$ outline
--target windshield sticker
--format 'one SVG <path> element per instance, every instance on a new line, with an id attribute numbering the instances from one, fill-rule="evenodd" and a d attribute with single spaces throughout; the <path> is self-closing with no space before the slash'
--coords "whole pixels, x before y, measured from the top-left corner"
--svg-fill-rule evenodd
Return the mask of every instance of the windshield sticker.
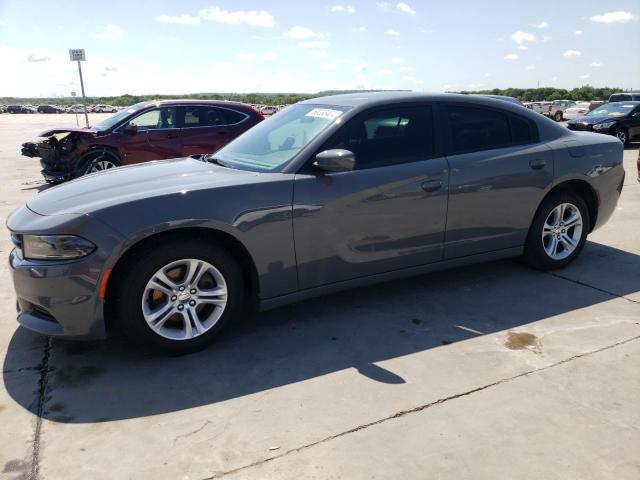
<path id="1" fill-rule="evenodd" d="M 635 106 L 633 105 L 621 105 L 621 108 L 632 108 Z"/>
<path id="2" fill-rule="evenodd" d="M 318 108 L 314 108 L 305 115 L 306 117 L 323 118 L 321 119 L 334 120 L 344 112 L 338 110 Z"/>

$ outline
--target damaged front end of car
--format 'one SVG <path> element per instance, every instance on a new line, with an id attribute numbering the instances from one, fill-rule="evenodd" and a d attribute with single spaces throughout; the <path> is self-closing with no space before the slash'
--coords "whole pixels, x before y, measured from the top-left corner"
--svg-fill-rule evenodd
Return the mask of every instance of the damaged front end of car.
<path id="1" fill-rule="evenodd" d="M 96 135 L 94 131 L 86 129 L 63 129 L 58 130 L 50 130 L 40 133 L 38 137 L 44 137 L 44 140 L 36 142 L 27 142 L 22 145 L 21 154 L 26 157 L 39 158 L 42 168 L 41 172 L 45 180 L 49 183 L 60 183 L 82 175 L 79 171 L 80 160 L 87 148 L 86 138 L 90 138 Z"/>

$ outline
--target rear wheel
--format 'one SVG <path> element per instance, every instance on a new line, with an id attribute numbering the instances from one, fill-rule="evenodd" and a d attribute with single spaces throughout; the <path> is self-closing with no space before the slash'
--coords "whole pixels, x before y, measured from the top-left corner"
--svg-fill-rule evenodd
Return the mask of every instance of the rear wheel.
<path id="1" fill-rule="evenodd" d="M 590 220 L 587 205 L 579 195 L 569 191 L 555 192 L 545 199 L 539 208 L 531 226 L 525 246 L 524 259 L 532 267 L 544 270 L 550 270 L 564 267 L 573 261 L 583 248 L 590 226 Z"/>
<path id="2" fill-rule="evenodd" d="M 563 120 L 563 112 L 561 111 L 557 111 L 554 115 L 554 120 L 557 122 L 559 122 Z"/>
<path id="3" fill-rule="evenodd" d="M 217 335 L 238 313 L 242 304 L 244 293 L 243 277 L 235 259 L 220 245 L 197 241 L 187 241 L 177 238 L 172 242 L 167 242 L 146 251 L 127 264 L 121 274 L 115 279 L 114 310 L 116 321 L 128 337 L 138 342 L 143 342 L 172 354 L 183 354 L 199 350 L 209 344 Z"/>

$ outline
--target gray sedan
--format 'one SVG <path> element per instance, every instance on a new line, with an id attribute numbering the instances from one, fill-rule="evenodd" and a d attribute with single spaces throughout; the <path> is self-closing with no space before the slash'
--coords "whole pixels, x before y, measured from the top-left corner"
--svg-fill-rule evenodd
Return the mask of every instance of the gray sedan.
<path id="1" fill-rule="evenodd" d="M 94 174 L 44 192 L 13 213 L 7 222 L 15 244 L 10 259 L 22 326 L 47 335 L 86 338 L 101 337 L 116 326 L 135 339 L 177 354 L 197 350 L 210 342 L 222 328 L 251 307 L 266 309 L 348 288 L 447 268 L 510 257 L 521 257 L 534 268 L 553 269 L 567 265 L 579 254 L 589 233 L 606 222 L 615 209 L 623 184 L 622 143 L 614 137 L 571 131 L 538 114 L 501 100 L 452 94 L 364 93 L 313 99 L 289 107 L 251 129 L 214 154 L 124 167 Z"/>

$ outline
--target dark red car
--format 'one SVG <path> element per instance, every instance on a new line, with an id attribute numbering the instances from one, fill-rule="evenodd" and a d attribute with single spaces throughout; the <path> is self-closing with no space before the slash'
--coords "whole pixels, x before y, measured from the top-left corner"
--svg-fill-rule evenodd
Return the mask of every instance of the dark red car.
<path id="1" fill-rule="evenodd" d="M 43 175 L 47 182 L 57 183 L 83 175 L 115 167 L 154 160 L 183 157 L 198 154 L 213 153 L 242 133 L 264 119 L 258 111 L 249 105 L 235 102 L 186 100 L 166 100 L 138 103 L 119 112 L 88 129 L 80 128 L 61 128 L 44 131 L 39 136 L 48 138 L 38 143 L 30 142 L 23 144 L 22 154 L 29 157 L 40 157 Z"/>

